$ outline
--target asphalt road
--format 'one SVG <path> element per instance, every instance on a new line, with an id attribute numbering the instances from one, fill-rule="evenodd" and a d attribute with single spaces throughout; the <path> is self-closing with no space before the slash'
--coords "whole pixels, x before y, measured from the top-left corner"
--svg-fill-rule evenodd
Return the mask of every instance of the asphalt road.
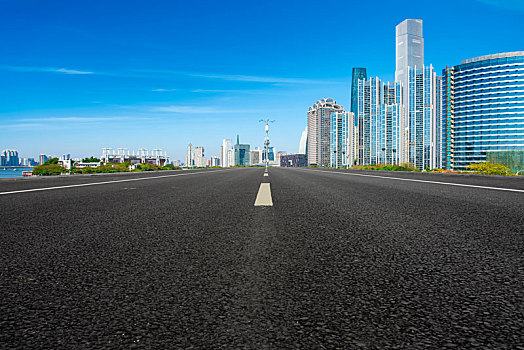
<path id="1" fill-rule="evenodd" d="M 267 178 L 259 168 L 82 177 L 70 177 L 0 181 L 0 348 L 5 349 L 127 349 L 133 347 L 148 349 L 262 349 L 266 348 L 417 349 L 524 349 L 524 179 L 510 178 L 324 170 L 271 168 Z M 273 206 L 254 207 L 260 182 L 270 182 Z M 12 192 L 72 185 L 78 186 L 26 192 Z M 147 177 L 137 181 L 109 182 Z M 519 190 L 487 189 L 482 186 Z"/>

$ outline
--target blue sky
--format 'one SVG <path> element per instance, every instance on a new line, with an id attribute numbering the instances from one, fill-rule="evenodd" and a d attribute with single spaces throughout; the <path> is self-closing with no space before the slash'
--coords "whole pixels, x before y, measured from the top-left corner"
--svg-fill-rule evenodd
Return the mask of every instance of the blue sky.
<path id="1" fill-rule="evenodd" d="M 349 106 L 351 67 L 366 66 L 369 75 L 393 81 L 395 65 L 395 26 L 407 17 L 424 19 L 425 64 L 433 64 L 437 71 L 471 57 L 500 52 L 524 50 L 524 0 L 369 1 L 324 1 L 142 0 L 67 0 L 0 0 L 0 149 L 17 148 L 24 157 L 35 157 L 42 153 L 57 155 L 69 153 L 76 157 L 100 154 L 103 147 L 154 148 L 166 150 L 172 159 L 183 159 L 187 143 L 205 146 L 206 156 L 217 155 L 222 138 L 240 139 L 253 146 L 262 146 L 264 131 L 258 120 L 264 118 L 276 119 L 271 130 L 271 142 L 279 150 L 297 152 L 300 136 L 307 123 L 306 109 L 320 98 L 331 97 L 344 106 Z"/>

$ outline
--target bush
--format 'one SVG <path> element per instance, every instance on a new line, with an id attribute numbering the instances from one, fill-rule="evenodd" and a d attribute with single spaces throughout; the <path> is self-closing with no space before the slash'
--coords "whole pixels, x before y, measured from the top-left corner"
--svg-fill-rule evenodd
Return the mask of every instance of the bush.
<path id="1" fill-rule="evenodd" d="M 350 168 L 352 169 L 365 170 L 373 170 L 394 171 L 408 171 L 419 172 L 420 170 L 414 167 L 409 163 L 404 163 L 400 165 L 392 164 L 381 164 L 373 165 L 361 166 L 357 165 Z"/>
<path id="2" fill-rule="evenodd" d="M 511 175 L 509 168 L 501 164 L 495 163 L 491 163 L 487 161 L 485 162 L 471 163 L 467 168 L 477 174 L 488 175 Z"/>
<path id="3" fill-rule="evenodd" d="M 180 170 L 181 168 L 172 164 L 167 164 L 159 168 L 159 170 Z"/>
<path id="4" fill-rule="evenodd" d="M 154 164 L 146 163 L 142 163 L 144 164 L 138 164 L 137 166 L 137 170 L 140 171 L 154 171 L 159 170 L 160 167 Z"/>
<path id="5" fill-rule="evenodd" d="M 66 169 L 57 164 L 52 163 L 50 164 L 39 165 L 33 168 L 33 175 L 48 176 L 55 175 L 59 175 L 67 171 L 66 170 Z"/>

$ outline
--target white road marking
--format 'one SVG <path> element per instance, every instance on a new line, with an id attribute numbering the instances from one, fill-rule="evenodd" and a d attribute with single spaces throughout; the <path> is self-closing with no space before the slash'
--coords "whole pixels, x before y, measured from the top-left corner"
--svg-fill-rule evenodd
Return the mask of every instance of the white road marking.
<path id="1" fill-rule="evenodd" d="M 264 177 L 270 176 L 268 174 L 268 173 L 264 173 Z"/>
<path id="2" fill-rule="evenodd" d="M 270 183 L 261 183 L 259 189 L 254 205 L 255 206 L 273 206 L 272 198 L 271 194 Z"/>
<path id="3" fill-rule="evenodd" d="M 88 183 L 69 185 L 51 187 L 20 190 L 4 192 L 0 192 L 0 195 L 4 195 L 21 193 L 42 191 L 68 188 L 79 187 L 91 186 L 107 184 L 116 183 L 136 181 L 147 180 L 162 178 L 182 176 L 204 174 L 206 174 L 223 170 L 213 170 L 211 171 L 207 171 L 179 174 L 166 175 L 150 177 L 139 178 L 119 180 L 106 181 L 100 182 Z"/>
<path id="4" fill-rule="evenodd" d="M 464 184 L 434 181 L 414 179 L 410 179 L 393 177 L 373 175 L 341 172 L 337 172 L 316 170 L 309 170 L 314 171 L 326 173 L 346 175 L 366 177 L 370 177 L 388 179 L 403 181 L 427 183 L 446 185 L 464 187 L 478 188 L 485 189 L 504 191 L 524 193 L 524 190 L 516 189 L 505 188 L 484 186 Z"/>

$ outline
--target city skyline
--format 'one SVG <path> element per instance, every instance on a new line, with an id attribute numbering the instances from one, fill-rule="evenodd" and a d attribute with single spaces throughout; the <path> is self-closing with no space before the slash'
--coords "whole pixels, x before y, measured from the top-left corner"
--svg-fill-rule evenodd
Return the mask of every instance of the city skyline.
<path id="1" fill-rule="evenodd" d="M 351 71 L 353 67 L 366 67 L 369 77 L 377 76 L 386 81 L 394 81 L 394 27 L 407 17 L 424 19 L 425 61 L 434 66 L 436 72 L 472 57 L 520 50 L 515 46 L 522 31 L 520 20 L 524 7 L 515 2 L 463 1 L 453 5 L 454 11 L 434 11 L 436 6 L 420 4 L 414 12 L 407 1 L 393 9 L 379 11 L 369 5 L 330 2 L 320 9 L 311 2 L 298 7 L 294 2 L 269 3 L 253 12 L 252 6 L 232 1 L 221 11 L 214 3 L 200 9 L 184 3 L 153 2 L 155 6 L 137 4 L 125 8 L 122 1 L 110 1 L 105 7 L 94 3 L 79 14 L 60 0 L 45 4 L 23 0 L 15 3 L 0 2 L 3 29 L 4 54 L 0 60 L 0 79 L 4 97 L 0 103 L 0 149 L 16 149 L 25 157 L 37 157 L 40 153 L 57 154 L 70 153 L 75 157 L 95 155 L 102 147 L 124 145 L 129 148 L 158 147 L 167 151 L 170 158 L 184 160 L 188 142 L 203 146 L 209 156 L 218 155 L 221 141 L 240 133 L 247 144 L 262 145 L 264 133 L 257 120 L 265 116 L 278 120 L 272 131 L 272 143 L 280 150 L 296 154 L 306 122 L 305 109 L 323 97 L 331 97 L 348 111 L 350 107 Z M 350 16 L 354 11 L 375 14 L 373 29 L 358 32 L 341 23 L 341 19 L 354 25 L 370 21 Z M 331 26 L 308 28 L 302 18 L 318 12 L 331 15 Z M 316 40 L 329 37 L 341 47 L 333 54 L 308 50 Z M 195 23 L 206 23 L 205 28 L 199 28 L 177 14 L 186 11 Z M 232 24 L 214 19 L 215 10 L 234 20 Z M 289 9 L 295 9 L 295 16 L 287 16 Z M 133 23 L 138 19 L 143 20 L 139 26 Z M 236 29 L 240 26 L 245 29 L 243 34 Z M 446 7 L 446 1 L 436 7 Z M 216 28 L 215 34 L 206 28 Z M 443 21 L 452 25 L 442 26 Z"/>

